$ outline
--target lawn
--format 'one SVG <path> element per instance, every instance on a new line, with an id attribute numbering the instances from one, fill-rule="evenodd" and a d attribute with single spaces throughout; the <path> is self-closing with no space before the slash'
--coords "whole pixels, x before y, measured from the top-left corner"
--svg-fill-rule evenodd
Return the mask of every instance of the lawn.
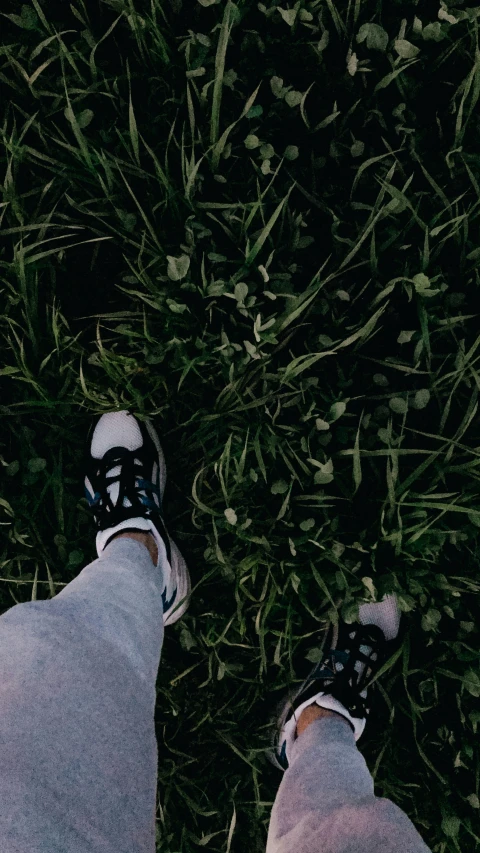
<path id="1" fill-rule="evenodd" d="M 95 557 L 94 529 L 83 493 L 83 444 L 93 416 L 121 407 L 153 418 L 164 447 L 169 476 L 165 497 L 167 523 L 189 564 L 195 591 L 187 615 L 167 631 L 159 674 L 156 719 L 159 759 L 157 852 L 171 853 L 264 851 L 270 810 L 282 775 L 266 760 L 277 703 L 314 658 L 319 635 L 329 620 L 355 621 L 359 603 L 396 591 L 403 614 L 402 644 L 377 683 L 370 723 L 360 743 L 380 796 L 390 797 L 408 814 L 433 852 L 480 851 L 479 644 L 480 421 L 479 416 L 480 6 L 446 2 L 316 0 L 296 3 L 211 0 L 32 0 L 24 5 L 5 0 L 0 20 L 1 152 L 0 462 L 1 612 L 19 602 L 52 598 Z"/>

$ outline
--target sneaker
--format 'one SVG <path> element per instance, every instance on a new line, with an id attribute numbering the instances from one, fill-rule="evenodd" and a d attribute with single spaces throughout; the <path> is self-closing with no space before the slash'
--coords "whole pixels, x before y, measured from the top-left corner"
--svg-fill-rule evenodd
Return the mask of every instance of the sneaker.
<path id="1" fill-rule="evenodd" d="M 157 433 L 150 420 L 141 421 L 127 410 L 103 414 L 91 427 L 87 438 L 85 494 L 97 526 L 96 546 L 98 557 L 118 532 L 151 532 L 156 540 L 159 556 L 165 576 L 165 584 L 162 594 L 165 625 L 171 624 L 181 618 L 188 607 L 190 592 L 190 579 L 187 566 L 177 546 L 170 537 L 164 524 L 162 503 L 166 480 L 166 466 L 164 456 Z"/>
<path id="2" fill-rule="evenodd" d="M 313 704 L 337 712 L 350 723 L 356 741 L 362 736 L 370 710 L 367 686 L 391 653 L 391 641 L 399 634 L 400 614 L 396 597 L 392 595 L 385 598 L 382 602 L 360 606 L 360 620 L 370 624 L 329 626 L 320 649 L 321 657 L 296 693 L 282 702 L 277 720 L 273 748 L 267 753 L 270 760 L 280 771 L 288 768 L 293 745 L 296 739 L 296 727 L 301 714 L 306 707 Z"/>

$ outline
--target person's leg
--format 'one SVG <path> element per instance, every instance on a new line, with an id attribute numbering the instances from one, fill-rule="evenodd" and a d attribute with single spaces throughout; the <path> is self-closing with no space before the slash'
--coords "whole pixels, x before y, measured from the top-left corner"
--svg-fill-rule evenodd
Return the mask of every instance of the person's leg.
<path id="1" fill-rule="evenodd" d="M 309 706 L 303 712 L 297 724 L 297 738 L 293 746 L 291 759 L 282 781 L 273 807 L 269 829 L 266 853 L 430 853 L 428 848 L 406 815 L 388 799 L 375 797 L 373 780 L 363 757 L 357 748 L 353 731 L 348 721 L 337 714 L 315 706 Z"/>
<path id="2" fill-rule="evenodd" d="M 0 849 L 9 853 L 154 853 L 157 770 L 158 753 L 154 727 L 155 689 L 164 633 L 162 593 L 163 579 L 161 566 L 155 567 L 146 546 L 123 535 L 112 541 L 103 552 L 52 600 L 17 604 L 0 617 Z"/>

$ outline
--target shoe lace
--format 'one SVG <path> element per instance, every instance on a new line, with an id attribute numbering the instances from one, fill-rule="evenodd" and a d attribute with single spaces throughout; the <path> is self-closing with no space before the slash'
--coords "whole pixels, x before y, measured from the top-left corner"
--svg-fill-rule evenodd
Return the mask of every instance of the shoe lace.
<path id="1" fill-rule="evenodd" d="M 352 717 L 363 718 L 369 711 L 366 705 L 366 690 L 371 679 L 386 658 L 386 639 L 381 629 L 374 625 L 351 626 L 340 648 L 330 648 L 311 673 L 303 689 L 292 704 L 292 714 L 305 701 L 320 692 L 331 695 L 344 705 Z"/>
<path id="2" fill-rule="evenodd" d="M 130 506 L 134 507 L 140 503 L 149 510 L 162 512 L 161 497 L 155 486 L 145 475 L 147 463 L 146 454 L 142 447 L 132 451 L 122 447 L 115 447 L 109 449 L 102 458 L 95 466 L 95 471 L 92 478 L 95 491 L 95 497 L 91 506 L 100 509 L 102 513 L 112 514 L 116 507 L 126 507 L 125 498 L 130 502 Z M 118 497 L 114 505 L 108 489 L 117 481 L 119 485 Z M 159 505 L 149 496 L 148 492 L 157 494 L 159 501 Z M 121 470 L 116 474 L 107 477 L 108 472 L 117 467 Z M 140 494 L 143 490 L 147 494 Z"/>
<path id="3" fill-rule="evenodd" d="M 90 480 L 95 491 L 93 500 L 85 489 L 90 508 L 94 513 L 98 529 L 114 525 L 125 518 L 125 514 L 135 517 L 135 508 L 141 504 L 143 510 L 142 515 L 154 516 L 156 528 L 163 540 L 166 549 L 168 563 L 172 564 L 172 552 L 163 514 L 162 498 L 157 486 L 144 476 L 150 461 L 145 449 L 141 447 L 136 450 L 129 450 L 125 447 L 111 447 L 105 454 L 90 470 Z M 115 505 L 108 490 L 117 481 L 119 485 L 118 495 Z M 108 477 L 108 471 L 120 467 L 119 472 Z M 130 503 L 129 508 L 124 504 L 125 497 Z M 158 498 L 158 504 L 153 499 L 154 492 Z"/>

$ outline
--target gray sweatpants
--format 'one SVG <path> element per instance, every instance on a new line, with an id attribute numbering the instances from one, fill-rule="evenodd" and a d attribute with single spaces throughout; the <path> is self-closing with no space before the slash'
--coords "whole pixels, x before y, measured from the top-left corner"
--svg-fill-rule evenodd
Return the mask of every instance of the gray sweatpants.
<path id="1" fill-rule="evenodd" d="M 155 853 L 156 778 L 158 753 L 154 727 L 156 681 L 164 634 L 161 597 L 162 579 L 144 546 L 132 539 L 116 539 L 52 600 L 17 604 L 0 617 L 0 850 L 4 853 Z M 389 801 L 374 798 L 372 780 L 347 725 L 333 718 L 315 721 L 296 742 L 294 760 L 284 775 L 272 815 L 267 853 L 424 853 L 428 850 L 406 816 Z"/>

